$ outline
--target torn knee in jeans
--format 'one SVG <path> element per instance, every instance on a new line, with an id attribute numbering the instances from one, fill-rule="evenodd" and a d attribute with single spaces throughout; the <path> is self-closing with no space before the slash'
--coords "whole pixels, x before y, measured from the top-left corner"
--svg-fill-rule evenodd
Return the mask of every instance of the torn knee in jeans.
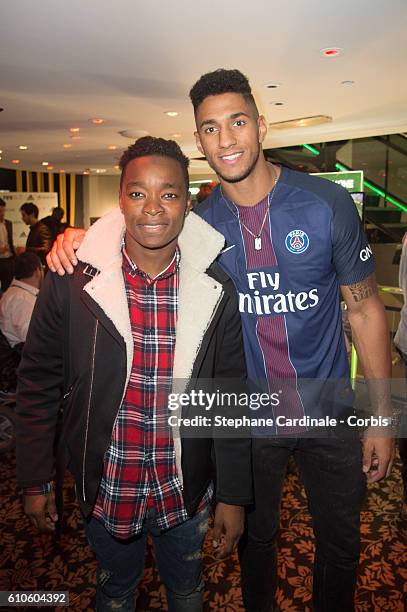
<path id="1" fill-rule="evenodd" d="M 184 560 L 187 561 L 195 561 L 200 559 L 202 555 L 202 550 L 200 547 L 198 550 L 191 553 L 189 553 L 184 556 Z"/>
<path id="2" fill-rule="evenodd" d="M 113 572 L 109 570 L 101 568 L 98 572 L 98 583 L 102 586 L 107 582 L 112 575 Z"/>
<path id="3" fill-rule="evenodd" d="M 208 518 L 206 517 L 202 520 L 201 520 L 197 526 L 197 532 L 202 535 L 202 534 L 205 535 L 208 529 Z"/>

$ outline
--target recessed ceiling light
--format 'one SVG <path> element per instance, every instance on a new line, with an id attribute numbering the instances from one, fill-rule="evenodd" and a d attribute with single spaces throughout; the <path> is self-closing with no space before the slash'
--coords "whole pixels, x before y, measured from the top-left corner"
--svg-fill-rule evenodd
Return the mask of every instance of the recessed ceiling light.
<path id="1" fill-rule="evenodd" d="M 127 129 L 125 130 L 119 131 L 119 134 L 124 137 L 136 140 L 141 137 L 149 135 L 147 131 L 143 130 L 131 129 Z"/>
<path id="2" fill-rule="evenodd" d="M 72 144 L 66 143 L 67 144 L 63 144 L 63 148 L 67 149 L 72 148 Z"/>
<path id="3" fill-rule="evenodd" d="M 119 170 L 120 168 L 120 166 L 119 165 L 115 165 L 114 168 L 114 169 Z"/>
<path id="4" fill-rule="evenodd" d="M 117 148 L 117 146 L 115 145 L 109 145 L 108 148 L 110 150 L 116 150 Z"/>
<path id="5" fill-rule="evenodd" d="M 179 113 L 176 111 L 166 111 L 165 114 L 170 117 L 174 117 L 178 116 Z"/>
<path id="6" fill-rule="evenodd" d="M 324 48 L 320 50 L 320 52 L 323 56 L 328 57 L 333 57 L 337 56 L 342 53 L 343 49 L 344 48 L 334 47 L 327 47 L 329 48 Z"/>
<path id="7" fill-rule="evenodd" d="M 81 130 L 80 129 L 79 127 L 71 127 L 73 128 L 69 128 L 69 131 L 73 133 L 77 133 Z"/>
<path id="8" fill-rule="evenodd" d="M 269 124 L 271 128 L 278 129 L 294 128 L 303 127 L 308 127 L 313 126 L 332 121 L 332 117 L 328 116 L 320 115 L 307 117 L 298 118 L 291 120 L 284 121 L 272 123 Z"/>
<path id="9" fill-rule="evenodd" d="M 4 153 L 2 152 L 4 151 L 0 150 L 0 154 Z"/>
<path id="10" fill-rule="evenodd" d="M 28 146 L 24 145 L 20 145 L 17 147 L 21 150 L 27 150 L 28 148 Z"/>
<path id="11" fill-rule="evenodd" d="M 42 166 L 48 166 L 49 164 L 49 162 L 45 161 L 43 161 L 42 164 Z"/>
<path id="12" fill-rule="evenodd" d="M 356 82 L 352 80 L 343 80 L 345 81 L 341 81 L 341 85 L 347 86 L 351 86 Z"/>
<path id="13" fill-rule="evenodd" d="M 270 102 L 270 105 L 277 106 L 282 106 L 285 104 L 282 102 L 277 101 L 274 101 Z"/>
<path id="14" fill-rule="evenodd" d="M 12 161 L 11 159 L 11 163 L 15 164 L 19 164 L 20 162 L 21 161 L 17 159 L 13 159 Z"/>
<path id="15" fill-rule="evenodd" d="M 281 86 L 283 84 L 278 82 L 272 82 L 274 83 L 269 83 L 265 85 L 265 87 L 271 89 L 275 89 Z"/>
<path id="16" fill-rule="evenodd" d="M 73 135 L 72 134 L 71 139 L 76 140 L 82 139 L 81 138 L 81 136 L 79 135 Z"/>
<path id="17" fill-rule="evenodd" d="M 89 171 L 83 171 L 83 175 L 89 175 Z"/>
<path id="18" fill-rule="evenodd" d="M 175 138 L 180 138 L 182 135 L 179 133 L 175 133 L 170 135 L 172 136 L 170 137 Z"/>
<path id="19" fill-rule="evenodd" d="M 54 166 L 50 165 L 47 167 L 47 170 L 53 170 L 54 168 Z"/>
<path id="20" fill-rule="evenodd" d="M 104 119 L 100 118 L 92 118 L 91 121 L 93 124 L 98 125 L 102 124 L 106 121 Z"/>

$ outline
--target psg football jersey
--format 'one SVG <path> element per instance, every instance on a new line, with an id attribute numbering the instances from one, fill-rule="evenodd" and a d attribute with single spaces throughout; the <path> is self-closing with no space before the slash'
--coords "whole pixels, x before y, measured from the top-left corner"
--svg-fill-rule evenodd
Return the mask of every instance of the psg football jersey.
<path id="1" fill-rule="evenodd" d="M 344 380 L 349 378 L 349 369 L 341 322 L 339 286 L 352 284 L 364 279 L 374 271 L 374 260 L 365 236 L 353 201 L 345 189 L 327 180 L 283 168 L 280 177 L 273 193 L 253 207 L 238 206 L 223 196 L 219 186 L 195 211 L 226 237 L 226 245 L 218 261 L 234 282 L 238 295 L 249 378 L 254 381 L 266 380 L 271 391 L 288 381 L 293 381 L 280 410 L 291 416 L 323 415 L 327 408 L 318 404 L 315 393 L 310 388 L 309 381 Z M 266 220 L 259 241 L 255 239 L 266 214 Z M 330 413 L 341 410 L 339 406 L 330 409 Z"/>

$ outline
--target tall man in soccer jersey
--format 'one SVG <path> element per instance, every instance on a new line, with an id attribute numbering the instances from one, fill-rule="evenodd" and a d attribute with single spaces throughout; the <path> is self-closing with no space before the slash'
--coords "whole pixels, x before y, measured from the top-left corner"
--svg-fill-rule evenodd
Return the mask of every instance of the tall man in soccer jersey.
<path id="1" fill-rule="evenodd" d="M 244 528 L 244 505 L 252 503 L 251 439 L 221 439 L 180 437 L 169 430 L 168 395 L 172 388 L 195 389 L 201 379 L 244 380 L 246 372 L 239 315 L 234 285 L 215 261 L 224 243 L 223 236 L 190 210 L 188 161 L 175 142 L 146 136 L 130 147 L 121 158 L 120 208 L 114 209 L 92 226 L 78 252 L 79 263 L 72 277 L 48 275 L 34 311 L 20 368 L 17 399 L 18 429 L 17 460 L 18 480 L 25 492 L 25 510 L 36 528 L 53 532 L 57 518 L 51 481 L 54 474 L 53 447 L 60 403 L 63 397 L 63 443 L 67 450 L 68 466 L 75 478 L 78 503 L 85 520 L 86 533 L 98 560 L 97 611 L 134 610 L 135 591 L 143 575 L 146 536 L 152 535 L 161 580 L 165 584 L 170 612 L 200 612 L 203 606 L 202 547 L 214 485 L 212 456 L 216 462 L 215 538 L 219 557 L 231 553 Z"/>
<path id="2" fill-rule="evenodd" d="M 352 200 L 342 187 L 324 180 L 270 164 L 265 159 L 261 146 L 266 134 L 266 121 L 259 115 L 247 78 L 237 70 L 220 70 L 203 75 L 190 91 L 195 114 L 197 146 L 217 174 L 220 185 L 195 211 L 225 236 L 226 246 L 218 261 L 231 277 L 238 292 L 248 370 L 251 379 L 273 388 L 277 381 L 286 393 L 273 415 L 280 424 L 270 435 L 253 439 L 253 458 L 255 505 L 247 515 L 247 532 L 240 548 L 243 598 L 247 612 L 264 612 L 272 609 L 276 582 L 276 542 L 282 486 L 289 457 L 294 454 L 306 491 L 313 519 L 316 541 L 313 593 L 315 610 L 319 612 L 346 612 L 352 610 L 360 549 L 359 516 L 366 483 L 378 481 L 390 471 L 393 455 L 393 441 L 367 430 L 362 445 L 357 431 L 345 436 L 339 428 L 323 438 L 294 425 L 304 417 L 346 417 L 351 411 L 348 388 L 344 384 L 344 401 L 323 400 L 304 379 L 344 381 L 350 376 L 341 326 L 339 288 L 347 305 L 353 336 L 366 379 L 380 394 L 370 394 L 378 412 L 387 415 L 390 409 L 386 379 L 390 378 L 391 361 L 385 312 L 377 293 L 373 261 Z M 58 251 L 66 269 L 71 270 L 75 259 L 71 243 Z M 49 263 L 62 274 L 56 246 Z"/>

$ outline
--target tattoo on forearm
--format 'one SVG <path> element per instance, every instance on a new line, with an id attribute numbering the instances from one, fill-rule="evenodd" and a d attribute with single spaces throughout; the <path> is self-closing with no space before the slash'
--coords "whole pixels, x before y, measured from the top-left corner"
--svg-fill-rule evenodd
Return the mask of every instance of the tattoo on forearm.
<path id="1" fill-rule="evenodd" d="M 359 302 L 377 293 L 377 289 L 375 280 L 374 276 L 370 276 L 365 279 L 357 283 L 350 285 L 349 284 L 349 288 L 355 301 L 355 302 Z"/>

